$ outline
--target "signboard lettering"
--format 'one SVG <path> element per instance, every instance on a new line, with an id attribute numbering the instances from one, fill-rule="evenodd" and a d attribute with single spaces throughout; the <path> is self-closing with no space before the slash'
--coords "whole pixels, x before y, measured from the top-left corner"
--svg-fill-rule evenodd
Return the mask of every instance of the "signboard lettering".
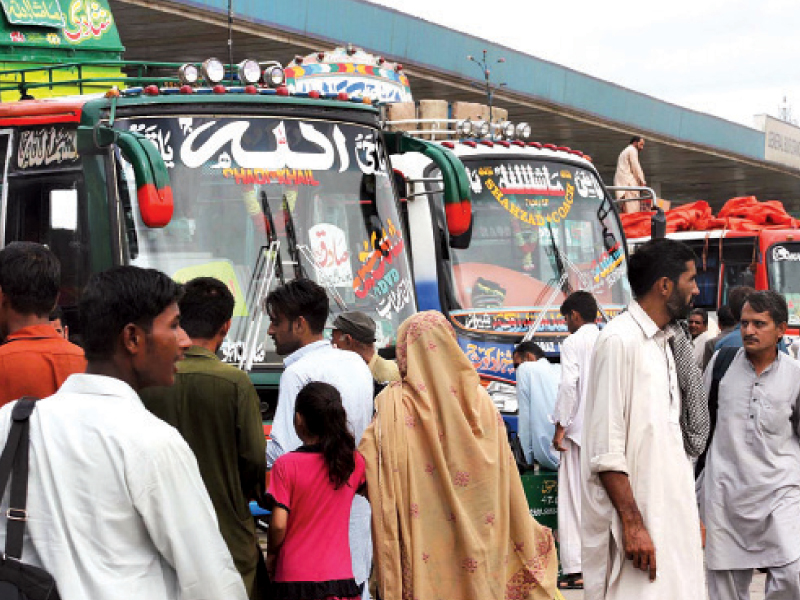
<path id="1" fill-rule="evenodd" d="M 0 0 L 6 16 L 9 22 L 13 24 L 20 25 L 52 27 L 61 29 L 64 25 L 64 20 L 59 5 L 58 0 Z"/>
<path id="2" fill-rule="evenodd" d="M 54 127 L 46 127 L 38 129 L 25 130 L 21 132 L 17 152 L 17 165 L 19 169 L 26 169 L 78 161 L 78 156 L 76 145 L 76 130 Z"/>

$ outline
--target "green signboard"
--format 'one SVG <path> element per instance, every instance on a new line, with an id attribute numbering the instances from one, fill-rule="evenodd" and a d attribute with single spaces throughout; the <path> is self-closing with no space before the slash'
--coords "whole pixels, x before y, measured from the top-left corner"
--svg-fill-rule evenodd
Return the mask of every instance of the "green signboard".
<path id="1" fill-rule="evenodd" d="M 64 25 L 64 20 L 58 0 L 0 0 L 8 22 L 17 25 L 22 25 L 51 27 L 61 29 Z"/>

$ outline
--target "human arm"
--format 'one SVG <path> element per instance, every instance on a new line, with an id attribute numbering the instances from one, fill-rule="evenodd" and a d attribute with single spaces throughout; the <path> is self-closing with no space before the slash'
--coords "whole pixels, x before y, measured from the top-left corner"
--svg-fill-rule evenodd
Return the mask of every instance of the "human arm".
<path id="1" fill-rule="evenodd" d="M 529 368 L 529 363 L 523 363 L 517 371 L 517 391 L 518 409 L 519 413 L 517 422 L 518 424 L 518 435 L 523 451 L 526 460 L 529 464 L 533 464 L 533 433 L 531 425 L 531 415 L 532 389 L 531 382 L 532 374 Z"/>
<path id="2" fill-rule="evenodd" d="M 636 180 L 638 185 L 642 186 L 646 185 L 646 181 L 641 165 L 640 165 L 638 152 L 639 151 L 632 147 L 631 146 L 632 150 L 629 154 L 629 163 L 631 172 Z"/>
<path id="3" fill-rule="evenodd" d="M 134 508 L 141 517 L 153 546 L 174 571 L 181 600 L 206 600 L 213 598 L 245 600 L 247 596 L 241 577 L 235 567 L 229 551 L 219 531 L 216 515 L 200 475 L 195 457 L 185 442 L 176 431 L 159 422 L 152 427 L 154 431 L 145 433 L 137 447 L 126 456 L 125 475 Z"/>
<path id="4" fill-rule="evenodd" d="M 285 508 L 275 505 L 271 512 L 268 534 L 268 539 L 266 565 L 271 579 L 274 579 L 278 555 L 281 547 L 285 539 L 288 520 L 288 512 Z"/>
<path id="5" fill-rule="evenodd" d="M 580 368 L 578 362 L 578 350 L 575 338 L 569 339 L 562 344 L 561 355 L 561 375 L 553 417 L 556 424 L 556 429 L 553 439 L 553 446 L 559 451 L 566 451 L 562 444 L 566 428 L 571 424 L 575 417 L 580 404 L 579 389 Z"/>
<path id="6" fill-rule="evenodd" d="M 649 573 L 650 582 L 656 579 L 656 554 L 654 545 L 646 528 L 641 514 L 634 498 L 627 473 L 611 471 L 599 472 L 599 478 L 620 518 L 623 529 L 623 544 L 626 558 L 633 561 L 634 567 Z"/>

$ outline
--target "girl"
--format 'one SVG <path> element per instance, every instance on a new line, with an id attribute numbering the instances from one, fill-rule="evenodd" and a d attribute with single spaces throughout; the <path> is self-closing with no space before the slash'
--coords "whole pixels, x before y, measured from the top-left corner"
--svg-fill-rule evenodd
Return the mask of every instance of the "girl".
<path id="1" fill-rule="evenodd" d="M 296 399 L 294 425 L 303 446 L 279 458 L 272 469 L 269 490 L 273 505 L 269 530 L 267 563 L 273 582 L 273 597 L 278 600 L 325 600 L 358 598 L 361 592 L 353 577 L 348 535 L 349 517 L 354 496 L 365 483 L 365 467 L 363 458 L 355 449 L 355 439 L 348 429 L 345 411 L 338 391 L 331 385 L 320 382 L 310 382 L 300 391 Z"/>

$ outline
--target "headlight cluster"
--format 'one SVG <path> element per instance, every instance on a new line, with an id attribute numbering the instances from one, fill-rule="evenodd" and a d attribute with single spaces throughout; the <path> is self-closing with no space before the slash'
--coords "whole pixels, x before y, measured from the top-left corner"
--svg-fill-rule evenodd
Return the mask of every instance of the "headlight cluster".
<path id="1" fill-rule="evenodd" d="M 285 75 L 282 66 L 276 62 L 259 63 L 251 59 L 245 59 L 236 66 L 236 73 L 242 85 L 255 85 L 260 82 L 271 88 L 277 88 L 285 84 Z M 182 85 L 196 85 L 201 77 L 210 85 L 218 85 L 225 79 L 226 73 L 225 65 L 218 58 L 209 58 L 199 66 L 189 63 L 183 65 L 179 68 L 178 75 Z"/>
<path id="2" fill-rule="evenodd" d="M 460 121 L 456 125 L 456 132 L 461 137 L 470 137 L 481 138 L 489 136 L 493 128 L 495 135 L 507 140 L 520 139 L 526 139 L 530 137 L 531 132 L 531 128 L 529 124 L 524 122 L 516 124 L 507 121 L 493 126 L 487 121 L 482 120 L 472 121 L 470 118 Z"/>

